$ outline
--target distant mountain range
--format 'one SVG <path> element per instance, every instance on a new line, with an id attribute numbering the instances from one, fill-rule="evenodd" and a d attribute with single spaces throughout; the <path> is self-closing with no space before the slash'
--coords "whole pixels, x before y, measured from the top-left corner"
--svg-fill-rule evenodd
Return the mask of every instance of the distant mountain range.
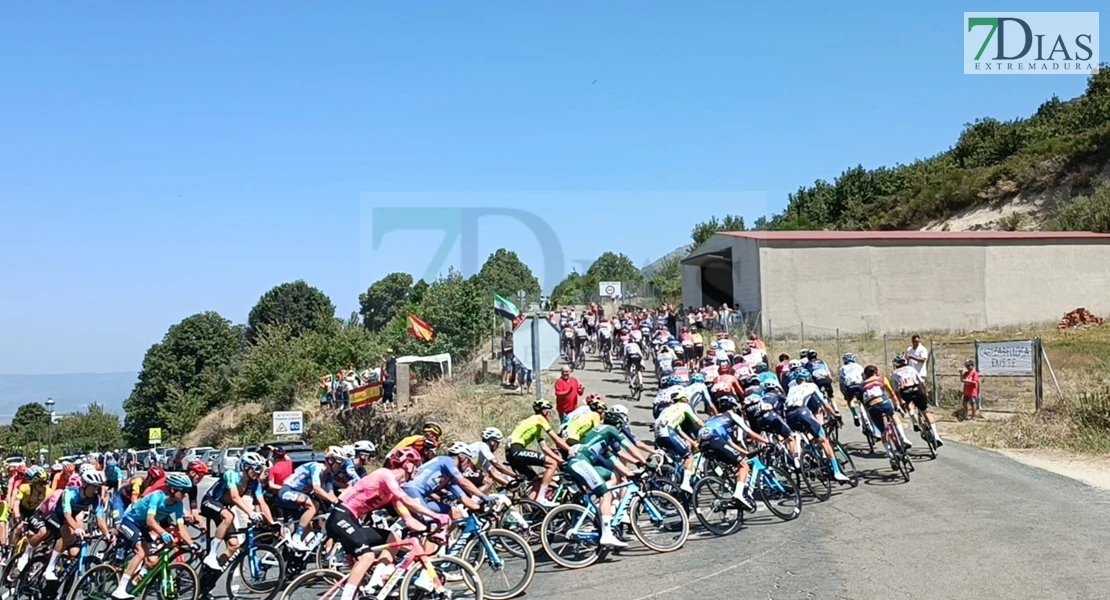
<path id="1" fill-rule="evenodd" d="M 670 258 L 683 258 L 693 249 L 692 245 L 687 245 L 676 249 L 644 267 L 640 270 L 645 279 L 650 279 L 655 272 Z"/>
<path id="2" fill-rule="evenodd" d="M 123 402 L 130 394 L 137 379 L 137 372 L 119 372 L 115 373 L 84 373 L 49 375 L 12 375 L 0 374 L 0 425 L 9 423 L 19 406 L 31 402 L 43 402 L 51 396 L 55 402 L 55 413 L 65 413 L 83 410 L 91 403 L 102 403 L 106 411 L 123 416 Z"/>

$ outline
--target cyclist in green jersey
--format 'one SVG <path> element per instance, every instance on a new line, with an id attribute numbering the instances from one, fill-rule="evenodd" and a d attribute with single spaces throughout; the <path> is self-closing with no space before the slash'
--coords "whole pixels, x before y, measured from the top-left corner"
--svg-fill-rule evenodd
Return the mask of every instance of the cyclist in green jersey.
<path id="1" fill-rule="evenodd" d="M 613 455 L 631 458 L 636 464 L 644 464 L 644 458 L 630 441 L 620 433 L 618 427 L 622 424 L 623 416 L 617 411 L 609 410 L 606 414 L 604 423 L 592 429 L 577 448 L 577 453 L 566 463 L 566 469 L 575 480 L 598 498 L 602 527 L 600 545 L 615 547 L 624 547 L 628 545 L 617 538 L 610 529 L 613 510 L 613 494 L 609 486 L 616 483 L 615 473 L 625 477 L 632 477 L 636 475 L 617 460 L 613 460 Z"/>
<path id="2" fill-rule="evenodd" d="M 546 493 L 557 467 L 563 460 L 561 456 L 546 446 L 543 440 L 548 439 L 560 449 L 569 454 L 570 448 L 562 438 L 552 430 L 549 418 L 553 410 L 552 404 L 548 400 L 540 399 L 533 403 L 534 415 L 520 422 L 508 437 L 506 452 L 506 461 L 513 470 L 535 484 L 531 497 L 542 505 L 550 506 L 554 505 L 546 498 Z M 544 467 L 543 478 L 539 478 L 532 467 Z M 538 442 L 540 451 L 527 449 L 534 442 Z"/>
<path id="3" fill-rule="evenodd" d="M 694 464 L 692 450 L 697 444 L 694 438 L 704 425 L 688 404 L 689 396 L 685 391 L 679 391 L 674 398 L 674 404 L 664 409 L 654 423 L 654 430 L 656 447 L 663 449 L 676 459 L 682 461 L 683 479 L 680 488 L 687 493 L 694 493 L 690 483 Z M 686 428 L 690 428 L 695 432 L 691 436 Z"/>

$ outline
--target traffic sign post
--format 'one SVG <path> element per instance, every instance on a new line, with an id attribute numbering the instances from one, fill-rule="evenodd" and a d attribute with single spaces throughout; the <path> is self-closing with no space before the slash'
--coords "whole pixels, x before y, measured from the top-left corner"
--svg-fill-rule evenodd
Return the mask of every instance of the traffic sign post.
<path id="1" fill-rule="evenodd" d="M 151 445 L 157 445 L 161 443 L 162 439 L 162 428 L 150 428 L 148 434 L 148 443 Z"/>
<path id="2" fill-rule="evenodd" d="M 303 434 L 303 411 L 275 411 L 272 413 L 273 435 L 295 435 L 299 436 Z"/>
<path id="3" fill-rule="evenodd" d="M 599 283 L 599 296 L 603 297 L 614 298 L 621 294 L 621 282 L 617 281 L 604 281 Z"/>

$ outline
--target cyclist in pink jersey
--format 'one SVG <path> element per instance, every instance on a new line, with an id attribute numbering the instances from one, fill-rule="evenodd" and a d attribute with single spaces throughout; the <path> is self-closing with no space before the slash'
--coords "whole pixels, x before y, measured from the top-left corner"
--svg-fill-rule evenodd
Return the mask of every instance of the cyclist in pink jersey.
<path id="1" fill-rule="evenodd" d="M 366 515 L 383 508 L 390 507 L 403 519 L 407 527 L 414 531 L 422 531 L 426 528 L 409 511 L 428 517 L 444 526 L 450 521 L 450 516 L 437 514 L 406 494 L 400 484 L 409 480 L 424 459 L 414 448 L 404 448 L 388 458 L 386 466 L 364 476 L 342 493 L 330 514 L 326 524 L 326 531 L 329 537 L 339 542 L 347 555 L 356 559 L 342 593 L 341 600 L 352 600 L 366 574 L 372 566 L 376 566 L 367 588 L 380 587 L 392 573 L 393 558 L 389 550 L 383 550 L 378 558 L 371 552 L 372 548 L 386 543 L 392 535 L 388 531 L 360 526 L 360 522 Z"/>

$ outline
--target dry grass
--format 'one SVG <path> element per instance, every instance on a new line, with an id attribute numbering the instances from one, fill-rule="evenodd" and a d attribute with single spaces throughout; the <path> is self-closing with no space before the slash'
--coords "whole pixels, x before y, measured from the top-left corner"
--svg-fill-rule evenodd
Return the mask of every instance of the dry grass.
<path id="1" fill-rule="evenodd" d="M 263 412 L 262 404 L 252 403 L 245 403 L 221 408 L 203 417 L 192 432 L 183 437 L 181 444 L 185 447 L 208 446 L 221 448 L 230 443 L 236 442 L 244 423 L 250 423 L 256 420 Z"/>

